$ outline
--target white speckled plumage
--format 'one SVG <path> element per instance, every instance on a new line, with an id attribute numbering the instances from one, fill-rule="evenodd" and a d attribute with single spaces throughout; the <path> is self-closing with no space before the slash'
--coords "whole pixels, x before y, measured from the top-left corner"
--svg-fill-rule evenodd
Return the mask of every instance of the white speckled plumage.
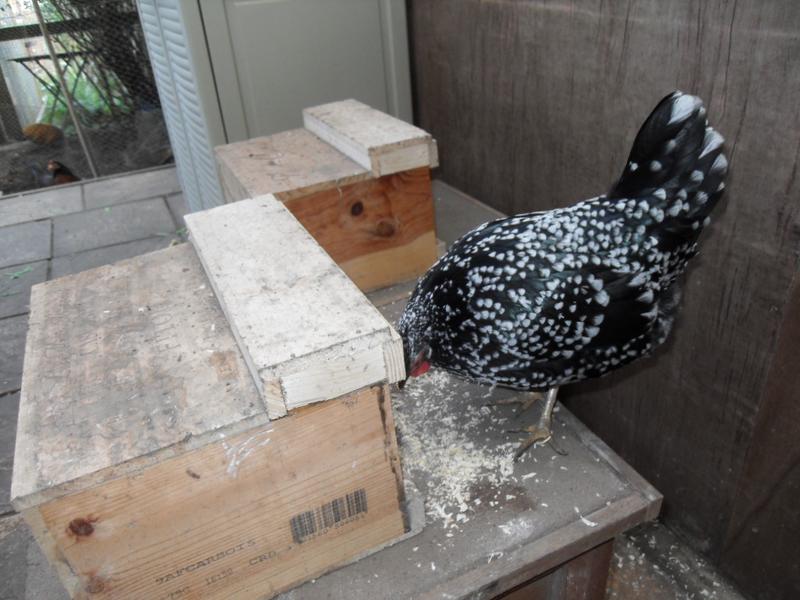
<path id="1" fill-rule="evenodd" d="M 697 239 L 721 193 L 728 164 L 722 152 L 722 137 L 707 125 L 701 100 L 678 92 L 662 100 L 641 128 L 621 178 L 607 195 L 550 211 L 525 214 L 484 224 L 458 240 L 419 282 L 398 324 L 405 345 L 407 364 L 422 351 L 433 364 L 479 381 L 522 390 L 539 390 L 598 376 L 648 354 L 666 339 L 671 327 L 679 297 L 678 280 L 697 247 Z"/>

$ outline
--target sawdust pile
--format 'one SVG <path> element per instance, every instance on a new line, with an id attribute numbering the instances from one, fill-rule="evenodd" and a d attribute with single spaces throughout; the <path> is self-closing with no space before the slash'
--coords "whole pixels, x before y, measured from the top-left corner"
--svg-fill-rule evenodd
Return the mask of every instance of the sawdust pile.
<path id="1" fill-rule="evenodd" d="M 394 396 L 395 417 L 402 448 L 403 469 L 407 476 L 425 488 L 425 508 L 428 516 L 443 521 L 444 528 L 453 527 L 470 519 L 469 515 L 481 501 L 474 490 L 487 487 L 498 488 L 509 482 L 515 481 L 513 455 L 517 442 L 499 443 L 487 435 L 487 424 L 500 425 L 507 419 L 491 417 L 490 409 L 480 405 L 481 399 L 477 399 L 445 371 L 435 370 L 423 377 L 410 380 L 404 391 Z M 492 392 L 487 388 L 486 399 Z"/>

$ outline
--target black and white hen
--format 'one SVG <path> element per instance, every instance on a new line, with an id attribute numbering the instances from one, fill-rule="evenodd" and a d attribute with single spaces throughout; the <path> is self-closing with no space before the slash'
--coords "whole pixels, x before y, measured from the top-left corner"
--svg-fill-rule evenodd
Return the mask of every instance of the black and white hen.
<path id="1" fill-rule="evenodd" d="M 639 131 L 622 175 L 608 194 L 564 208 L 515 216 L 486 223 L 459 239 L 418 283 L 397 326 L 404 342 L 408 375 L 417 376 L 433 365 L 484 383 L 533 392 L 523 404 L 527 405 L 546 392 L 546 405 L 539 423 L 526 429 L 531 435 L 521 444 L 517 457 L 533 443 L 549 439 L 551 415 L 559 386 L 602 375 L 649 354 L 666 339 L 672 326 L 679 300 L 679 278 L 697 251 L 697 240 L 722 192 L 728 164 L 722 150 L 723 138 L 707 124 L 706 112 L 699 98 L 675 91 L 660 102 Z"/>

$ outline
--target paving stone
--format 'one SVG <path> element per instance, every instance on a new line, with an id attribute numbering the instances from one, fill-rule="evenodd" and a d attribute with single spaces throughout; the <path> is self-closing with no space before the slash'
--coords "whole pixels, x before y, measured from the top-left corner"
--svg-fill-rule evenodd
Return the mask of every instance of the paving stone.
<path id="1" fill-rule="evenodd" d="M 105 265 L 136 256 L 165 248 L 171 244 L 173 240 L 181 238 L 177 235 L 155 237 L 86 251 L 55 258 L 52 261 L 51 278 L 56 278 Z"/>
<path id="2" fill-rule="evenodd" d="M 70 185 L 52 188 L 41 192 L 32 193 L 0 200 L 0 227 L 4 226 L 47 218 L 59 215 L 83 211 L 81 185 Z"/>
<path id="3" fill-rule="evenodd" d="M 0 518 L 0 564 L 2 568 L 0 579 L 0 600 L 68 600 L 69 597 L 60 582 L 55 572 L 49 564 L 34 539 L 29 528 L 19 515 Z"/>
<path id="4" fill-rule="evenodd" d="M 0 318 L 16 315 L 28 312 L 29 308 L 30 289 L 32 285 L 45 281 L 48 273 L 48 261 L 44 260 L 8 268 L 0 269 Z"/>
<path id="5" fill-rule="evenodd" d="M 20 389 L 26 335 L 28 324 L 28 315 L 20 315 L 15 317 L 11 317 L 0 320 L 0 394 Z"/>
<path id="6" fill-rule="evenodd" d="M 0 600 L 16 600 L 24 598 L 28 566 L 27 562 L 28 548 L 30 544 L 35 544 L 28 528 L 20 516 L 16 515 L 0 519 L 0 565 L 2 565 L 3 572 L 0 578 Z"/>
<path id="7" fill-rule="evenodd" d="M 0 228 L 0 268 L 28 263 L 49 258 L 51 247 L 51 222 L 47 220 L 18 224 Z"/>
<path id="8" fill-rule="evenodd" d="M 54 256 L 61 256 L 101 247 L 162 235 L 171 235 L 175 233 L 176 226 L 162 197 L 114 206 L 53 218 L 54 230 L 53 236 Z"/>
<path id="9" fill-rule="evenodd" d="M 10 502 L 10 491 L 15 445 L 17 421 L 20 394 L 17 392 L 0 396 L 0 513 L 10 512 L 12 508 Z"/>
<path id="10" fill-rule="evenodd" d="M 24 600 L 69 600 L 69 596 L 59 579 L 55 571 L 49 563 L 29 531 L 29 540 L 27 552 L 27 568 Z"/>
<path id="11" fill-rule="evenodd" d="M 174 166 L 170 167 L 133 174 L 119 177 L 115 177 L 85 184 L 84 189 L 85 208 L 90 209 L 109 206 L 159 196 L 163 196 L 181 191 Z"/>
<path id="12" fill-rule="evenodd" d="M 183 193 L 178 193 L 167 196 L 167 202 L 175 222 L 178 223 L 181 228 L 185 228 L 185 222 L 183 217 L 190 212 L 184 198 Z"/>

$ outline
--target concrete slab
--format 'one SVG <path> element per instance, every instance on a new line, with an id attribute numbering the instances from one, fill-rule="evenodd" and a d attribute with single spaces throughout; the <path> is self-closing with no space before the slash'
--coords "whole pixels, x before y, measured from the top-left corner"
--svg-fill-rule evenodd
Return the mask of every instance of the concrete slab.
<path id="1" fill-rule="evenodd" d="M 55 571 L 51 566 L 28 530 L 29 541 L 27 551 L 27 568 L 24 600 L 69 600 L 69 596 L 60 581 Z"/>
<path id="2" fill-rule="evenodd" d="M 167 195 L 167 202 L 173 217 L 178 226 L 182 228 L 186 227 L 183 217 L 190 212 L 182 193 Z"/>
<path id="3" fill-rule="evenodd" d="M 0 396 L 0 514 L 12 511 L 10 503 L 10 490 L 14 456 L 19 398 L 20 394 L 17 392 Z"/>
<path id="4" fill-rule="evenodd" d="M 3 573 L 0 579 L 0 598 L 10 600 L 24 598 L 28 568 L 27 557 L 29 544 L 35 544 L 28 528 L 20 516 L 16 515 L 0 519 L 0 562 L 3 566 Z"/>
<path id="5" fill-rule="evenodd" d="M 0 394 L 20 389 L 25 344 L 28 322 L 28 315 L 20 315 L 0 320 Z"/>
<path id="6" fill-rule="evenodd" d="M 49 220 L 18 224 L 0 228 L 0 268 L 15 265 L 19 265 L 49 258 L 51 250 L 51 224 Z"/>
<path id="7" fill-rule="evenodd" d="M 80 185 L 67 185 L 48 189 L 44 191 L 13 197 L 0 201 L 0 227 L 30 221 L 38 220 L 64 214 L 78 212 L 83 210 L 82 195 L 82 189 Z"/>
<path id="8" fill-rule="evenodd" d="M 457 189 L 439 180 L 433 180 L 432 185 L 436 214 L 436 229 L 438 238 L 444 240 L 454 240 L 475 227 L 489 220 L 501 218 L 507 216 L 487 206 Z M 475 210 L 474 207 L 480 205 L 480 210 Z"/>
<path id="9" fill-rule="evenodd" d="M 29 308 L 30 289 L 32 285 L 45 281 L 48 273 L 48 261 L 44 260 L 8 268 L 0 270 L 0 318 L 22 314 L 28 312 Z"/>
<path id="10" fill-rule="evenodd" d="M 180 239 L 179 236 L 160 236 L 116 245 L 99 248 L 55 258 L 52 260 L 51 279 L 57 278 L 105 265 L 136 256 L 165 248 L 171 244 L 173 240 Z"/>
<path id="11" fill-rule="evenodd" d="M 0 577 L 0 600 L 67 600 L 69 597 L 33 538 L 29 528 L 18 514 L 0 518 L 0 565 L 2 565 L 2 577 Z"/>
<path id="12" fill-rule="evenodd" d="M 102 208 L 54 218 L 53 238 L 54 256 L 61 256 L 101 247 L 157 236 L 172 235 L 177 229 L 163 197 Z"/>
<path id="13" fill-rule="evenodd" d="M 180 192 L 180 187 L 174 167 L 171 167 L 90 182 L 84 185 L 84 193 L 85 205 L 87 209 L 110 206 L 148 198 Z"/>

